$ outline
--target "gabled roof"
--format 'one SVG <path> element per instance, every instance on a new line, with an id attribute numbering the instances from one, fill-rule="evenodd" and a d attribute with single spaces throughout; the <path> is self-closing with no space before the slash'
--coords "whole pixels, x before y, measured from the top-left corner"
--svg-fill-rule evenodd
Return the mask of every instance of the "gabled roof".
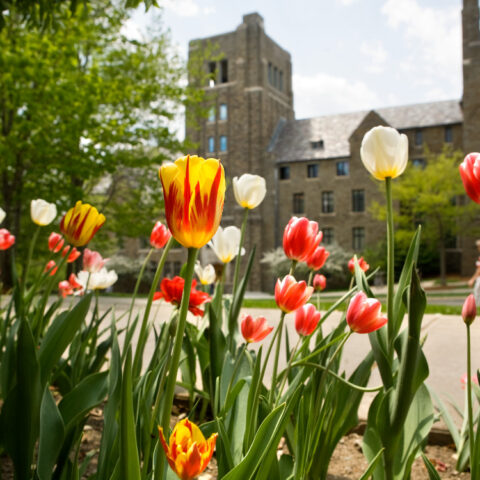
<path id="1" fill-rule="evenodd" d="M 330 115 L 286 122 L 280 132 L 276 131 L 276 138 L 272 138 L 269 150 L 275 155 L 277 163 L 307 160 L 348 157 L 350 156 L 349 138 L 365 117 L 371 111 L 360 111 L 350 113 Z M 378 115 L 385 119 L 388 124 L 397 129 L 420 128 L 439 125 L 463 123 L 463 114 L 458 100 L 443 101 L 403 106 L 380 108 L 374 110 Z M 323 148 L 312 148 L 312 142 L 323 140 Z"/>

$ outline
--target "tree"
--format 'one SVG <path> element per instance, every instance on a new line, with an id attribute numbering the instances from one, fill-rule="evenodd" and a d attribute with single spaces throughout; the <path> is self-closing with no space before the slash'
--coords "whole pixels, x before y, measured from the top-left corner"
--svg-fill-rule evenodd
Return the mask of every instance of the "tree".
<path id="1" fill-rule="evenodd" d="M 422 241 L 438 251 L 441 282 L 446 285 L 446 250 L 453 239 L 466 228 L 470 225 L 475 213 L 474 205 L 467 201 L 458 171 L 458 167 L 463 158 L 463 153 L 458 151 L 454 152 L 446 149 L 440 154 L 433 154 L 426 151 L 426 162 L 423 168 L 419 166 L 410 166 L 403 175 L 394 181 L 392 190 L 394 200 L 398 202 L 398 207 L 395 215 L 396 227 L 396 242 L 401 250 L 407 248 L 412 236 L 419 224 L 422 224 Z M 385 217 L 385 208 L 376 204 L 373 208 L 374 215 L 381 219 Z"/>
<path id="2" fill-rule="evenodd" d="M 160 185 L 156 168 L 164 159 L 173 159 L 184 147 L 175 135 L 173 119 L 186 104 L 197 103 L 202 99 L 203 90 L 185 86 L 186 68 L 174 52 L 167 36 L 160 28 L 145 41 L 129 40 L 122 33 L 122 28 L 128 18 L 127 10 L 103 0 L 90 3 L 86 14 L 73 16 L 67 7 L 59 8 L 55 25 L 45 32 L 27 25 L 22 16 L 11 9 L 0 37 L 0 202 L 7 214 L 4 225 L 21 240 L 30 237 L 32 225 L 28 219 L 29 200 L 40 197 L 55 202 L 61 211 L 67 209 L 77 200 L 96 200 L 100 207 L 118 213 L 135 210 L 135 221 L 126 222 L 124 216 L 109 224 L 123 234 L 136 236 L 159 215 L 161 202 Z M 8 273 L 9 267 L 3 264 L 2 272 Z"/>

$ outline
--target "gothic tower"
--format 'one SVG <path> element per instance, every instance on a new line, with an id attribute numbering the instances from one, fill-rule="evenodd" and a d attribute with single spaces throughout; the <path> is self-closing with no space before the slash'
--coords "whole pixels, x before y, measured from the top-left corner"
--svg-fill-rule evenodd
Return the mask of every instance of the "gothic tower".
<path id="1" fill-rule="evenodd" d="M 465 153 L 476 152 L 480 152 L 480 38 L 479 15 L 479 5 L 478 0 L 464 0 L 462 14 L 463 46 L 463 95 L 462 104 L 464 117 L 463 132 L 463 145 Z"/>
<path id="2" fill-rule="evenodd" d="M 227 179 L 227 193 L 222 223 L 223 227 L 234 225 L 240 227 L 244 210 L 235 203 L 231 182 L 233 177 L 248 173 L 260 175 L 267 179 L 267 185 L 271 185 L 272 167 L 267 158 L 267 148 L 280 119 L 290 120 L 294 118 L 292 86 L 291 55 L 265 34 L 263 18 L 257 13 L 243 15 L 243 22 L 232 32 L 189 42 L 189 58 L 199 51 L 212 51 L 212 57 L 207 59 L 204 66 L 209 76 L 208 83 L 204 86 L 207 100 L 208 117 L 200 120 L 195 129 L 187 123 L 186 132 L 187 138 L 195 142 L 198 146 L 191 152 L 202 156 L 220 158 L 224 166 Z M 250 290 L 271 290 L 268 277 L 260 266 L 261 253 L 274 247 L 273 211 L 274 193 L 269 191 L 265 200 L 257 209 L 250 211 L 245 244 L 247 252 L 256 244 L 257 252 L 249 286 Z M 227 284 L 231 274 L 227 274 Z"/>

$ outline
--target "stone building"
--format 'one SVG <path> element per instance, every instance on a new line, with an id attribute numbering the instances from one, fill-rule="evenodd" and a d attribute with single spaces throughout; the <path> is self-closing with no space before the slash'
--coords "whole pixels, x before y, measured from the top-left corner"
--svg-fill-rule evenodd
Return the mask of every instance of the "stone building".
<path id="1" fill-rule="evenodd" d="M 262 17 L 256 13 L 246 15 L 235 31 L 189 42 L 190 54 L 209 45 L 222 56 L 206 63 L 210 76 L 207 88 L 209 116 L 200 120 L 198 129 L 187 126 L 186 135 L 199 146 L 192 153 L 203 156 L 220 158 L 225 167 L 228 185 L 233 177 L 249 172 L 263 176 L 267 182 L 267 197 L 259 208 L 251 212 L 246 249 L 257 246 L 257 256 L 250 284 L 250 290 L 272 290 L 272 280 L 259 261 L 263 253 L 280 245 L 284 226 L 292 215 L 305 216 L 318 222 L 324 233 L 324 244 L 336 242 L 347 250 L 360 252 L 367 246 L 374 246 L 385 234 L 385 225 L 369 215 L 369 204 L 374 200 L 383 201 L 383 196 L 361 162 L 359 153 L 362 137 L 372 126 L 390 125 L 409 136 L 409 160 L 420 167 L 424 162 L 425 146 L 432 152 L 440 152 L 445 143 L 466 152 L 480 151 L 480 41 L 478 0 L 464 0 L 462 16 L 463 25 L 463 64 L 464 86 L 463 99 L 394 107 L 296 120 L 294 116 L 292 88 L 292 67 L 290 55 L 266 35 Z M 455 251 L 462 275 L 471 274 L 475 257 L 472 239 L 458 238 Z M 222 226 L 240 225 L 243 212 L 235 203 L 232 188 L 228 188 Z M 204 260 L 213 260 L 206 251 Z"/>

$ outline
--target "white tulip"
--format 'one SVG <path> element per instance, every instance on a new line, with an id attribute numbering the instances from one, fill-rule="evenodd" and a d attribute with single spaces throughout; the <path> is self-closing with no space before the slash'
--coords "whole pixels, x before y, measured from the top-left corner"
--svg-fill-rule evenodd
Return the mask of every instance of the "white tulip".
<path id="1" fill-rule="evenodd" d="M 4 210 L 1 207 L 0 210 L 0 224 L 2 223 L 5 218 L 6 214 Z"/>
<path id="2" fill-rule="evenodd" d="M 366 169 L 377 179 L 382 180 L 388 177 L 394 178 L 402 174 L 406 167 L 408 159 L 408 140 L 407 136 L 390 127 L 378 126 L 368 131 L 363 138 L 360 152 L 362 161 Z"/>
<path id="3" fill-rule="evenodd" d="M 42 199 L 31 200 L 31 217 L 33 222 L 40 226 L 45 226 L 49 224 L 54 220 L 57 215 L 57 209 L 55 204 L 47 202 Z"/>
<path id="4" fill-rule="evenodd" d="M 204 285 L 209 285 L 215 283 L 216 275 L 214 267 L 212 264 L 208 264 L 203 269 L 199 262 L 197 262 L 194 268 L 195 272 L 198 277 L 201 284 Z"/>
<path id="5" fill-rule="evenodd" d="M 240 177 L 233 177 L 233 189 L 235 198 L 238 204 L 244 208 L 253 209 L 257 207 L 263 200 L 266 194 L 266 183 L 264 178 L 257 175 L 245 174 Z"/>
<path id="6" fill-rule="evenodd" d="M 219 227 L 216 233 L 212 239 L 208 244 L 213 250 L 219 259 L 226 264 L 233 260 L 238 253 L 240 242 L 241 233 L 240 229 L 234 226 L 230 226 L 226 228 Z M 242 255 L 246 252 L 242 247 Z"/>
<path id="7" fill-rule="evenodd" d="M 117 281 L 118 277 L 115 271 L 113 270 L 108 271 L 106 268 L 102 268 L 102 269 L 94 273 L 90 273 L 85 270 L 80 271 L 77 276 L 78 282 L 82 286 L 84 290 L 91 290 L 106 289 L 113 285 Z"/>

